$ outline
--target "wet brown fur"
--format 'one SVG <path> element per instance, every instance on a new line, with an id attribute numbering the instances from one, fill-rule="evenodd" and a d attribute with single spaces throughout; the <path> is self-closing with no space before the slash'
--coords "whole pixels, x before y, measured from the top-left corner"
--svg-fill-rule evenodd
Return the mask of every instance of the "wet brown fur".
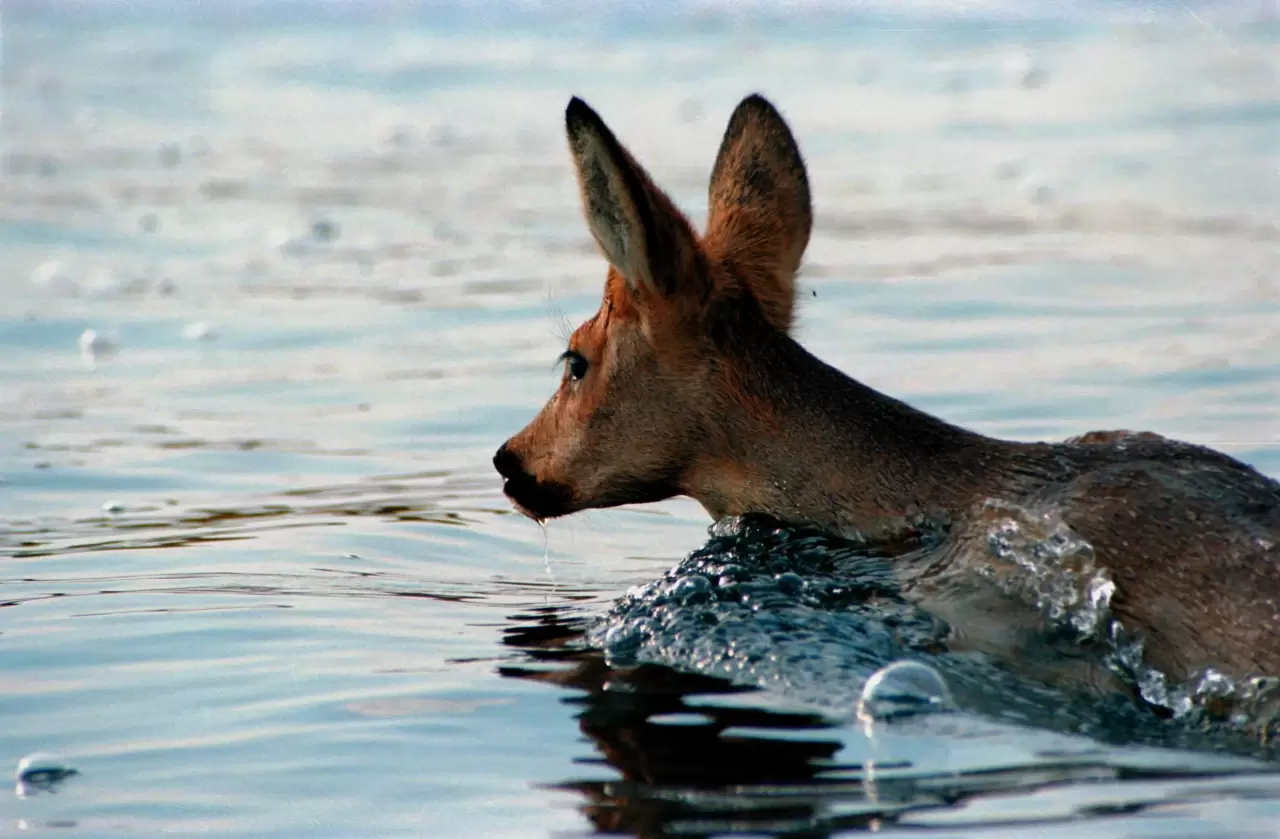
<path id="1" fill-rule="evenodd" d="M 1147 433 L 1095 432 L 1060 444 L 1000 441 L 964 430 L 864 386 L 811 355 L 789 336 L 795 297 L 795 274 L 812 228 L 809 188 L 801 156 L 784 121 L 763 97 L 744 99 L 731 119 L 711 177 L 708 228 L 701 238 L 590 108 L 574 99 L 565 116 L 589 227 L 611 264 L 601 310 L 575 332 L 569 346 L 589 360 L 589 374 L 577 383 L 567 375 L 545 409 L 494 457 L 512 499 L 526 512 L 539 518 L 684 494 L 699 500 L 713 517 L 755 512 L 872 539 L 899 537 L 929 522 L 949 530 L 952 545 L 973 547 L 944 553 L 980 561 L 985 534 L 975 510 L 989 497 L 1058 510 L 1070 528 L 1089 542 L 1118 585 L 1112 610 L 1130 633 L 1145 639 L 1147 660 L 1178 680 L 1211 666 L 1232 676 L 1280 675 L 1280 484 L 1224 454 Z"/>

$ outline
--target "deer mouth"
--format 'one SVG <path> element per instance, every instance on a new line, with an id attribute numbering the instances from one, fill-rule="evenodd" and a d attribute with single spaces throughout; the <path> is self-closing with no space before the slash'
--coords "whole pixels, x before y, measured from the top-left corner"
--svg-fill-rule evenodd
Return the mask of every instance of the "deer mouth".
<path id="1" fill-rule="evenodd" d="M 509 441 L 498 449 L 493 458 L 493 466 L 504 479 L 503 492 L 520 513 L 539 522 L 571 513 L 577 509 L 572 505 L 573 493 L 568 486 L 556 482 L 539 480 L 527 467 L 522 456 L 513 449 Z"/>
<path id="2" fill-rule="evenodd" d="M 532 475 L 522 474 L 505 478 L 503 488 L 504 494 L 521 514 L 540 522 L 549 519 L 563 516 L 575 511 L 572 502 L 572 493 L 567 486 L 558 483 L 540 481 Z"/>

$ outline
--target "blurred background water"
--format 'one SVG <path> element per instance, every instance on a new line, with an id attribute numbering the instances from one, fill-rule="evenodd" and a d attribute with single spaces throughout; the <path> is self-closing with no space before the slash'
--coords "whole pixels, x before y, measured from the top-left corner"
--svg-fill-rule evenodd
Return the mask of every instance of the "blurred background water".
<path id="1" fill-rule="evenodd" d="M 705 212 L 705 183 L 727 116 L 742 95 L 759 89 L 784 111 L 808 159 L 818 219 L 802 280 L 799 337 L 820 356 L 874 386 L 980 431 L 1024 439 L 1059 438 L 1096 428 L 1141 427 L 1220 448 L 1280 476 L 1280 143 L 1279 20 L 1272 3 L 848 4 L 670 2 L 666 5 L 356 2 L 121 3 L 8 0 L 1 10 L 4 169 L 0 214 L 0 768 L 42 750 L 79 771 L 54 787 L 0 795 L 0 833 L 57 826 L 87 836 L 542 836 L 612 830 L 639 835 L 818 835 L 867 829 L 950 836 L 1101 836 L 1280 835 L 1280 776 L 1226 755 L 1128 746 L 953 714 L 911 727 L 866 731 L 849 717 L 797 709 L 789 698 L 654 666 L 614 670 L 574 639 L 628 587 L 649 582 L 706 539 L 704 513 L 687 500 L 581 515 L 542 530 L 508 510 L 488 458 L 552 393 L 567 327 L 595 311 L 605 268 L 584 228 L 561 131 L 566 98 L 583 95 L 695 220 Z"/>

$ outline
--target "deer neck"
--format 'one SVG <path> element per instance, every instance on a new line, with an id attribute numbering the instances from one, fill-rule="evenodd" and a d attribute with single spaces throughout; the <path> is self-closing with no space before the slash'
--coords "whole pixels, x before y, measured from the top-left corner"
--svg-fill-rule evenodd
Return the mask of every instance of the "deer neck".
<path id="1" fill-rule="evenodd" d="M 858 538 L 883 539 L 918 531 L 922 526 L 945 525 L 956 513 L 998 490 L 1014 445 L 956 427 L 865 386 L 811 355 L 787 335 L 774 331 L 765 340 L 745 342 L 751 349 L 727 359 L 714 375 L 725 404 L 704 420 L 704 447 L 683 479 L 682 491 L 696 500 L 715 518 L 750 513 L 762 513 Z"/>

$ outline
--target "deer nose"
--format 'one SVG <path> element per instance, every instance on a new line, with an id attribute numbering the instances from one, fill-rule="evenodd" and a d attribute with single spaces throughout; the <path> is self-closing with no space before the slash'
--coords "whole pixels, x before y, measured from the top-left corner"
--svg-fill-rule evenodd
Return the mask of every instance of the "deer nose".
<path id="1" fill-rule="evenodd" d="M 504 443 L 497 451 L 493 458 L 493 464 L 498 473 L 503 477 L 509 479 L 515 478 L 526 474 L 520 456 L 515 453 Z"/>

